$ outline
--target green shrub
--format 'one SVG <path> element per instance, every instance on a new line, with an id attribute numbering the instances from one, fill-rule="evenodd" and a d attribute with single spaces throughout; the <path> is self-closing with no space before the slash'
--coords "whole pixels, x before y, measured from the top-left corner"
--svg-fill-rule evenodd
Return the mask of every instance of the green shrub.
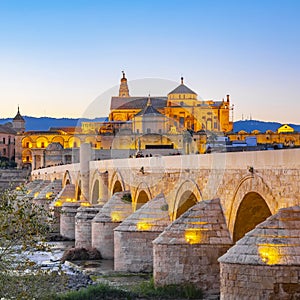
<path id="1" fill-rule="evenodd" d="M 54 296 L 52 299 L 55 300 L 92 300 L 113 299 L 128 300 L 136 298 L 134 294 L 130 292 L 121 290 L 110 286 L 106 284 L 99 284 L 97 285 L 87 287 L 89 288 L 82 289 L 78 291 L 74 291 L 59 295 Z"/>
<path id="2" fill-rule="evenodd" d="M 0 299 L 39 299 L 43 300 L 54 299 L 50 295 L 56 294 L 60 291 L 66 290 L 67 278 L 65 275 L 61 274 L 59 276 L 56 272 L 48 273 L 39 271 L 34 274 L 21 275 L 14 274 L 16 275 L 5 273 L 1 274 L 0 287 Z"/>
<path id="3" fill-rule="evenodd" d="M 193 285 L 188 283 L 180 285 L 168 285 L 159 287 L 155 287 L 153 277 L 148 282 L 144 282 L 134 288 L 134 292 L 138 294 L 143 296 L 150 297 L 150 299 L 183 299 L 181 298 L 188 299 L 203 299 L 203 292 L 199 289 L 198 289 Z"/>
<path id="4" fill-rule="evenodd" d="M 121 199 L 126 202 L 130 202 L 131 203 L 132 202 L 132 198 L 130 193 L 125 193 L 122 197 Z"/>

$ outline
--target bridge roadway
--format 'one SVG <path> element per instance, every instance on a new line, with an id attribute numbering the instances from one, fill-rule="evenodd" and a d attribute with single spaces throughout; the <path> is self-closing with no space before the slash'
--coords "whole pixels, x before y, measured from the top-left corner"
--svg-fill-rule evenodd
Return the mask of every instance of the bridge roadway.
<path id="1" fill-rule="evenodd" d="M 117 191 L 130 191 L 132 198 L 132 205 L 135 210 L 162 192 L 165 196 L 168 204 L 171 219 L 175 220 L 185 211 L 199 201 L 219 198 L 221 203 L 229 231 L 234 242 L 251 229 L 281 208 L 299 205 L 300 185 L 300 149 L 223 153 L 215 153 L 199 155 L 186 155 L 140 158 L 119 159 L 98 161 L 89 161 L 91 150 L 89 144 L 82 144 L 81 149 L 81 159 L 79 164 L 73 164 L 49 167 L 32 171 L 32 179 L 39 179 L 48 180 L 61 179 L 64 186 L 69 183 L 75 185 L 75 198 L 87 200 L 93 204 L 106 202 Z"/>

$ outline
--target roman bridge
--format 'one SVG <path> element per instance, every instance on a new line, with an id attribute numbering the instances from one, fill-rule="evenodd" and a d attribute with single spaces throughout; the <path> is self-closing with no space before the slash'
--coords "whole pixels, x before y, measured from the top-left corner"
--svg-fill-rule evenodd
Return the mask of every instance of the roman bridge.
<path id="1" fill-rule="evenodd" d="M 108 201 L 116 192 L 127 191 L 131 194 L 133 212 L 150 200 L 163 193 L 168 205 L 168 209 L 171 220 L 175 220 L 197 202 L 219 198 L 228 228 L 233 241 L 238 240 L 247 232 L 282 208 L 299 205 L 300 199 L 300 149 L 225 153 L 215 153 L 199 155 L 186 155 L 106 160 L 100 161 L 89 161 L 91 150 L 89 144 L 83 144 L 81 148 L 80 163 L 51 167 L 32 171 L 32 179 L 52 180 L 61 178 L 63 187 L 72 183 L 75 187 L 75 198 L 88 201 L 92 204 L 102 204 Z"/>

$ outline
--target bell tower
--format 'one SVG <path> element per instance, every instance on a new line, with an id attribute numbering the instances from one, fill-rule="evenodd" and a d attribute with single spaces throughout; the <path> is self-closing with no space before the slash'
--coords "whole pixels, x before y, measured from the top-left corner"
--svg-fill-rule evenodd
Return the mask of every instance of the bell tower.
<path id="1" fill-rule="evenodd" d="M 16 115 L 13 119 L 12 121 L 13 127 L 17 132 L 18 133 L 24 133 L 25 129 L 25 121 L 23 117 L 22 117 L 20 113 L 19 107 L 18 105 L 18 110 Z"/>
<path id="2" fill-rule="evenodd" d="M 119 91 L 119 97 L 130 97 L 129 92 L 127 81 L 127 78 L 125 77 L 125 73 L 126 72 L 122 71 L 122 76 Z"/>

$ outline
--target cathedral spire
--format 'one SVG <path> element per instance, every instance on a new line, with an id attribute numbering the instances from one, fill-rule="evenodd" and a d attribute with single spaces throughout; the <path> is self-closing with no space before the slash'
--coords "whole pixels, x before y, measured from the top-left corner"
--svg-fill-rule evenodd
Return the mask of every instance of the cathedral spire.
<path id="1" fill-rule="evenodd" d="M 148 95 L 147 106 L 151 106 L 152 105 L 151 102 L 150 94 Z"/>
<path id="2" fill-rule="evenodd" d="M 119 97 L 127 97 L 131 96 L 129 95 L 129 91 L 127 83 L 127 79 L 125 75 L 125 73 L 126 72 L 122 71 L 122 75 L 119 91 Z"/>
<path id="3" fill-rule="evenodd" d="M 21 133 L 25 131 L 25 121 L 23 117 L 21 116 L 19 106 L 18 104 L 18 110 L 16 115 L 13 119 L 12 121 L 13 127 L 16 131 L 17 133 Z"/>

